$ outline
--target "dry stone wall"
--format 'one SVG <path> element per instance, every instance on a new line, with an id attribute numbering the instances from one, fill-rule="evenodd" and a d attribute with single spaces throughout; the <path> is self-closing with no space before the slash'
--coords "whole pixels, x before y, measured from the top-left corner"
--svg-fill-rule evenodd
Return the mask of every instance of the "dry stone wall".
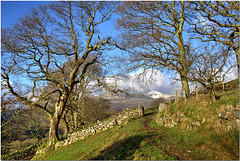
<path id="1" fill-rule="evenodd" d="M 105 120 L 101 121 L 97 121 L 95 124 L 87 126 L 87 127 L 80 131 L 72 133 L 68 138 L 62 141 L 57 142 L 55 145 L 55 149 L 59 148 L 59 147 L 67 145 L 77 141 L 85 138 L 88 136 L 93 135 L 102 131 L 104 131 L 115 126 L 115 125 L 124 124 L 128 122 L 130 120 L 128 119 L 140 117 L 144 115 L 144 107 L 142 106 L 138 106 L 137 108 L 128 110 L 117 114 L 117 115 L 112 116 L 109 118 Z M 41 153 L 39 150 L 37 153 Z"/>
<path id="2" fill-rule="evenodd" d="M 160 103 L 159 108 L 159 112 L 156 117 L 156 122 L 159 126 L 163 126 L 167 127 L 172 128 L 179 125 L 182 125 L 182 127 L 186 127 L 186 130 L 190 130 L 197 127 L 201 126 L 206 123 L 206 119 L 204 118 L 203 118 L 199 121 L 194 121 L 190 118 L 185 116 L 185 114 L 184 113 L 180 113 L 180 110 L 178 115 L 174 117 L 163 113 L 163 112 L 166 108 L 166 105 L 162 103 Z M 236 124 L 239 128 L 239 106 L 235 108 L 234 107 L 233 105 L 226 105 L 225 109 L 224 111 L 219 113 L 218 117 L 220 118 L 220 122 L 222 125 L 226 124 L 228 125 L 228 129 L 231 129 L 234 124 Z"/>

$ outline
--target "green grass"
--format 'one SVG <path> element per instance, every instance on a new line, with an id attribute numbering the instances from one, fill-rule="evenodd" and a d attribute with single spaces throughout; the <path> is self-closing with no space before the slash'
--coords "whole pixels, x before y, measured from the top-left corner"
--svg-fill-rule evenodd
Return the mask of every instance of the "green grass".
<path id="1" fill-rule="evenodd" d="M 141 118 L 131 119 L 126 125 L 118 125 L 111 129 L 93 135 L 69 145 L 53 150 L 48 151 L 46 154 L 39 155 L 34 157 L 33 160 L 123 160 L 176 160 L 177 158 L 169 152 L 173 151 L 178 153 L 178 149 L 184 149 L 181 151 L 183 155 L 187 151 L 196 157 L 211 160 L 219 159 L 228 160 L 238 159 L 239 153 L 239 129 L 233 127 L 233 130 L 227 131 L 216 123 L 219 122 L 218 113 L 222 111 L 226 105 L 231 104 L 236 108 L 239 103 L 239 95 L 238 90 L 218 94 L 222 97 L 212 104 L 206 95 L 204 96 L 201 95 L 198 103 L 194 97 L 188 99 L 188 102 L 180 102 L 169 105 L 161 115 L 169 115 L 176 119 L 180 114 L 184 114 L 184 121 L 176 127 L 172 128 L 157 125 L 154 118 L 146 127 L 146 117 L 154 115 L 156 117 L 157 107 L 145 110 L 146 116 Z M 206 123 L 189 131 L 186 131 L 186 126 L 191 124 L 191 121 L 202 121 L 204 117 Z"/>
<path id="2" fill-rule="evenodd" d="M 103 160 L 118 159 L 116 160 L 123 159 L 129 160 L 149 159 L 149 157 L 153 159 L 174 159 L 174 158 L 165 154 L 162 150 L 152 146 L 148 143 L 152 140 L 153 136 L 147 132 L 144 128 L 143 122 L 141 121 L 142 117 L 138 119 L 133 119 L 129 121 L 127 125 L 118 125 L 114 128 L 95 134 L 97 135 L 90 136 L 84 139 L 67 146 L 61 147 L 55 150 L 51 150 L 44 154 L 40 155 L 34 157 L 33 160 L 90 160 L 95 159 L 93 160 L 99 159 Z M 151 113 L 157 108 L 151 109 L 146 111 L 146 113 Z"/>
<path id="3" fill-rule="evenodd" d="M 210 100 L 207 95 L 200 95 L 199 101 L 197 102 L 195 97 L 189 98 L 187 102 L 182 101 L 171 105 L 167 107 L 167 108 L 160 116 L 168 115 L 173 116 L 173 119 L 177 119 L 180 114 L 184 114 L 183 122 L 176 127 L 172 128 L 160 127 L 153 121 L 150 125 L 154 127 L 165 131 L 169 134 L 169 138 L 171 142 L 177 145 L 191 150 L 192 154 L 199 155 L 203 155 L 207 159 L 230 159 L 230 160 L 239 158 L 239 129 L 234 123 L 232 126 L 232 130 L 227 130 L 228 123 L 225 120 L 225 125 L 220 124 L 220 119 L 217 115 L 221 112 L 224 112 L 224 108 L 228 105 L 232 105 L 237 111 L 239 108 L 239 90 L 233 90 L 235 91 L 230 91 L 219 93 L 220 99 L 213 103 L 212 104 Z M 204 118 L 206 122 L 199 127 L 196 127 L 190 131 L 186 131 L 186 126 L 191 126 L 191 122 L 196 121 L 202 122 Z"/>
<path id="4" fill-rule="evenodd" d="M 196 133 L 196 131 L 189 131 L 187 132 L 179 127 L 169 128 L 163 126 L 159 126 L 154 119 L 150 124 L 150 126 L 156 129 L 159 129 L 160 131 L 158 135 L 168 134 L 164 137 L 167 137 L 170 142 L 184 149 L 192 151 L 191 152 L 191 153 L 197 156 L 201 157 L 205 159 L 211 159 L 213 158 L 209 158 L 197 147 L 199 147 L 204 144 L 207 139 L 199 133 Z M 159 144 L 161 144 L 160 141 Z"/>

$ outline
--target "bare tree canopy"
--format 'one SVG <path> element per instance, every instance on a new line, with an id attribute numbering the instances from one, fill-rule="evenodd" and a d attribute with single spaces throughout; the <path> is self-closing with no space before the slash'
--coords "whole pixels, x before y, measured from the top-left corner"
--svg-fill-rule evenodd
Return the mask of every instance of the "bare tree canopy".
<path id="1" fill-rule="evenodd" d="M 214 41 L 218 42 L 229 47 L 231 49 L 233 49 L 236 55 L 237 60 L 238 72 L 238 76 L 239 74 L 239 32 L 240 22 L 239 1 L 200 1 L 196 2 L 192 2 L 191 1 L 192 5 L 191 7 L 194 12 L 199 13 L 194 15 L 195 20 L 190 23 L 195 26 L 194 27 L 193 31 L 195 35 L 196 34 L 200 35 L 198 36 L 193 37 L 196 38 L 200 39 L 205 42 Z"/>
<path id="2" fill-rule="evenodd" d="M 194 60 L 190 68 L 188 77 L 189 81 L 193 82 L 197 82 L 201 84 L 210 94 L 210 98 L 213 102 L 216 101 L 217 95 L 216 97 L 215 85 L 219 84 L 223 82 L 224 82 L 225 77 L 234 66 L 234 64 L 232 64 L 232 60 L 230 58 L 230 53 L 231 53 L 225 46 L 214 44 L 215 45 L 210 45 L 202 46 L 201 50 L 197 50 L 193 53 L 194 55 Z"/>
<path id="3" fill-rule="evenodd" d="M 187 91 L 187 95 L 189 95 L 189 88 L 188 84 L 187 77 L 188 70 L 192 60 L 189 49 L 189 44 L 187 44 L 185 39 L 184 34 L 187 12 L 187 2 L 174 2 L 176 1 L 168 2 L 159 1 L 143 2 L 134 2 L 123 2 L 121 6 L 119 6 L 117 12 L 122 16 L 117 22 L 118 27 L 122 32 L 122 42 L 124 47 L 131 51 L 131 57 L 129 58 L 133 60 L 134 67 L 154 68 L 163 70 L 167 69 L 178 73 L 181 78 L 182 88 Z"/>
<path id="4" fill-rule="evenodd" d="M 19 100 L 30 106 L 39 108 L 46 112 L 49 116 L 51 121 L 50 125 L 49 138 L 50 144 L 55 142 L 58 138 L 57 130 L 60 119 L 64 111 L 73 90 L 76 85 L 81 83 L 87 77 L 95 78 L 100 83 L 97 72 L 90 72 L 91 67 L 96 64 L 100 64 L 100 58 L 104 56 L 104 51 L 111 49 L 109 42 L 111 37 L 102 38 L 98 33 L 97 28 L 100 24 L 109 20 L 116 6 L 117 2 L 106 2 L 98 1 L 91 2 L 63 1 L 61 2 L 54 2 L 49 5 L 31 9 L 30 13 L 20 18 L 16 24 L 10 28 L 2 29 L 2 56 L 1 79 L 5 82 L 4 87 Z M 31 95 L 28 90 L 26 93 L 18 93 L 15 88 L 17 77 L 23 79 L 17 83 L 24 84 L 24 80 L 32 83 Z M 54 93 L 57 97 L 53 111 L 49 111 L 49 98 Z M 41 91 L 43 86 L 49 83 L 53 85 L 52 89 L 44 93 Z M 66 62 L 71 62 L 71 64 L 66 64 Z"/>

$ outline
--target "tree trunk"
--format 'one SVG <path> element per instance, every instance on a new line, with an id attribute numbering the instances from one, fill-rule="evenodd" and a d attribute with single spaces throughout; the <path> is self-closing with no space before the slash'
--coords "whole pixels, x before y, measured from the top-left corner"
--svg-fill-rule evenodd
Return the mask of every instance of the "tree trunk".
<path id="1" fill-rule="evenodd" d="M 66 116 L 68 112 L 66 109 L 65 112 L 63 115 L 63 120 L 65 129 L 64 134 L 64 138 L 68 138 L 69 130 L 69 124 L 68 126 L 69 121 L 67 121 L 67 116 Z"/>
<path id="2" fill-rule="evenodd" d="M 186 97 L 187 99 L 190 95 L 190 91 L 188 83 L 187 75 L 188 71 L 188 67 L 187 66 L 183 66 L 180 72 L 179 72 L 181 80 L 182 88 L 184 92 L 185 90 L 186 94 L 185 93 Z"/>
<path id="3" fill-rule="evenodd" d="M 181 66 L 180 71 L 178 71 L 180 75 L 181 79 L 182 89 L 186 92 L 186 96 L 188 99 L 190 92 L 187 77 L 188 72 L 189 68 L 189 65 L 186 56 L 186 50 L 184 46 L 183 36 L 182 31 L 183 33 L 183 28 L 185 20 L 184 15 L 185 2 L 182 1 L 181 4 L 182 9 L 180 13 L 180 19 L 177 18 L 177 14 L 178 14 L 175 10 L 175 2 L 173 2 L 173 8 L 174 12 L 173 13 L 173 17 L 175 20 L 175 25 L 177 30 L 176 33 L 178 40 L 178 44 L 179 56 L 179 62 Z"/>
<path id="4" fill-rule="evenodd" d="M 74 130 L 78 129 L 77 128 L 77 113 L 75 112 L 73 113 L 74 121 Z"/>
<path id="5" fill-rule="evenodd" d="M 180 60 L 181 67 L 179 72 L 181 80 L 182 88 L 183 91 L 187 91 L 186 92 L 187 99 L 189 97 L 190 93 L 188 81 L 188 78 L 187 77 L 189 68 L 186 58 L 186 50 L 184 48 L 182 43 L 179 43 L 180 54 L 180 58 L 181 62 Z"/>
<path id="6" fill-rule="evenodd" d="M 67 122 L 65 120 L 64 123 L 65 125 L 64 138 L 68 138 L 69 132 L 69 127 Z"/>
<path id="7" fill-rule="evenodd" d="M 235 51 L 237 61 L 238 75 L 238 79 L 240 80 L 240 76 L 239 75 L 240 75 L 239 62 L 240 61 L 239 58 L 239 49 L 238 47 Z"/>
<path id="8" fill-rule="evenodd" d="M 187 74 L 181 73 L 181 82 L 183 91 L 187 92 L 186 93 L 185 95 L 187 99 L 190 95 L 190 91 L 188 82 L 187 78 Z"/>
<path id="9" fill-rule="evenodd" d="M 215 90 L 211 90 L 210 93 L 210 99 L 212 103 L 216 102 L 216 94 Z"/>
<path id="10" fill-rule="evenodd" d="M 49 145 L 53 145 L 54 144 L 59 140 L 58 134 L 57 130 L 58 132 L 58 127 L 60 119 L 58 117 L 55 111 L 53 118 L 52 116 L 50 123 L 49 138 Z"/>
<path id="11" fill-rule="evenodd" d="M 55 144 L 59 139 L 58 134 L 58 129 L 59 123 L 61 118 L 66 104 L 67 98 L 67 96 L 63 94 L 60 98 L 58 102 L 55 105 L 55 111 L 53 116 L 51 117 L 49 134 L 49 144 L 50 146 Z"/>

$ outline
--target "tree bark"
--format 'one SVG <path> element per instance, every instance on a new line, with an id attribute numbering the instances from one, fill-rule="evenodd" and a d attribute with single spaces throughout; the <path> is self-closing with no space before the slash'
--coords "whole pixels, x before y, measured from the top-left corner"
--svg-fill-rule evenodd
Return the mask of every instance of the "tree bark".
<path id="1" fill-rule="evenodd" d="M 65 110 L 65 113 L 63 115 L 63 120 L 65 129 L 64 134 L 64 138 L 67 138 L 69 133 L 69 124 L 68 126 L 69 121 L 67 121 L 67 116 L 66 116 L 68 112 L 68 110 Z"/>
<path id="2" fill-rule="evenodd" d="M 210 98 L 212 103 L 216 102 L 216 94 L 215 90 L 211 90 L 210 93 Z"/>
<path id="3" fill-rule="evenodd" d="M 182 89 L 186 92 L 185 96 L 187 97 L 185 98 L 188 98 L 190 94 L 190 91 L 188 81 L 186 76 L 181 75 L 181 79 Z"/>
<path id="4" fill-rule="evenodd" d="M 173 17 L 175 20 L 175 25 L 177 30 L 176 34 L 178 39 L 178 47 L 180 55 L 179 56 L 179 62 L 181 66 L 181 68 L 179 72 L 181 79 L 182 88 L 186 93 L 186 97 L 188 98 L 190 93 L 187 76 L 189 68 L 188 62 L 186 56 L 186 50 L 184 46 L 183 37 L 183 35 L 182 35 L 185 19 L 185 14 L 184 16 L 185 8 L 185 2 L 182 1 L 181 4 L 181 10 L 180 14 L 181 18 L 179 21 L 177 17 L 177 12 L 175 12 L 175 2 L 173 2 L 173 8 L 174 12 Z"/>
<path id="5" fill-rule="evenodd" d="M 67 122 L 64 121 L 65 126 L 64 137 L 64 138 L 68 138 L 69 132 L 69 127 L 67 123 Z"/>
<path id="6" fill-rule="evenodd" d="M 179 41 L 178 46 L 180 53 L 180 61 L 181 67 L 179 72 L 181 80 L 182 87 L 183 91 L 187 91 L 186 92 L 187 99 L 189 97 L 190 93 L 188 81 L 188 73 L 189 67 L 186 57 L 186 49 L 184 48 L 182 36 L 180 33 L 179 37 Z"/>
<path id="7" fill-rule="evenodd" d="M 237 62 L 238 74 L 238 78 L 240 81 L 240 76 L 239 78 L 240 73 L 239 64 L 239 49 L 238 47 L 235 51 Z"/>
<path id="8" fill-rule="evenodd" d="M 58 128 L 59 121 L 58 117 L 54 114 L 54 115 L 51 119 L 50 123 L 49 138 L 49 145 L 52 145 L 56 143 L 59 139 L 57 130 Z"/>
<path id="9" fill-rule="evenodd" d="M 64 93 L 62 96 L 61 95 L 59 100 L 55 105 L 55 110 L 54 114 L 50 119 L 51 121 L 50 122 L 49 139 L 49 145 L 54 145 L 59 139 L 58 132 L 58 128 L 61 117 L 65 108 L 66 103 L 67 99 L 67 97 Z"/>
<path id="10" fill-rule="evenodd" d="M 78 127 L 77 126 L 77 113 L 75 112 L 73 113 L 74 121 L 74 129 L 75 131 Z"/>

